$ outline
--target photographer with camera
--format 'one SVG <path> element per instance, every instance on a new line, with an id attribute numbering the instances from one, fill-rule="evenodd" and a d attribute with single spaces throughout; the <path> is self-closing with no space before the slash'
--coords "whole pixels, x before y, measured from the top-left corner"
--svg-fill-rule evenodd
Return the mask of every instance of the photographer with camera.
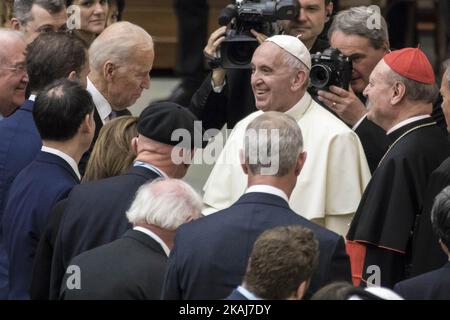
<path id="1" fill-rule="evenodd" d="M 205 129 L 215 128 L 220 129 L 226 124 L 228 128 L 233 128 L 238 121 L 256 110 L 255 105 L 255 100 L 250 83 L 251 72 L 250 68 L 244 69 L 229 68 L 225 69 L 221 66 L 219 57 L 221 45 L 227 37 L 227 27 L 223 26 L 212 33 L 204 50 L 205 55 L 209 61 L 213 71 L 204 81 L 202 85 L 193 96 L 189 108 L 202 121 Z M 279 30 L 274 30 L 269 34 L 265 34 L 250 27 L 250 31 L 260 45 L 268 36 L 280 33 L 296 36 L 303 42 L 310 52 L 322 51 L 329 46 L 328 42 L 318 38 L 319 34 L 323 31 L 325 23 L 330 19 L 333 9 L 333 3 L 329 0 L 294 0 L 297 5 L 298 14 L 292 19 L 278 21 Z M 236 8 L 229 6 L 223 10 L 219 20 L 224 20 L 236 16 L 234 20 L 245 19 L 239 15 L 236 15 Z M 251 7 L 263 5 L 254 1 L 247 1 L 243 4 Z M 287 10 L 282 11 L 283 6 L 278 5 L 279 11 L 287 14 Z M 245 52 L 250 61 L 252 52 Z M 267 19 L 273 20 L 273 16 Z"/>
<path id="2" fill-rule="evenodd" d="M 383 156 L 387 150 L 389 143 L 384 130 L 374 123 L 366 118 L 367 111 L 365 105 L 366 99 L 363 95 L 363 91 L 369 84 L 369 76 L 377 64 L 390 50 L 387 22 L 373 5 L 369 7 L 361 6 L 342 11 L 335 16 L 328 32 L 331 47 L 339 49 L 342 54 L 350 58 L 352 65 L 351 80 L 348 90 L 337 86 L 331 86 L 326 90 L 318 90 L 318 100 L 351 127 L 358 135 L 362 144 L 372 173 L 374 172 Z M 439 125 L 444 125 L 442 111 L 435 107 L 433 111 L 433 116 Z"/>

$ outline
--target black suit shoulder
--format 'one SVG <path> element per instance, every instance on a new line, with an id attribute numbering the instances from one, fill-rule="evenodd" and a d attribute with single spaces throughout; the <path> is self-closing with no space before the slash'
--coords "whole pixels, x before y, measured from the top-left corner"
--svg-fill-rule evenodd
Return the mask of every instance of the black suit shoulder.
<path id="1" fill-rule="evenodd" d="M 66 281 L 63 281 L 62 290 L 64 299 L 159 299 L 161 291 L 163 276 L 166 270 L 167 256 L 159 244 L 147 235 L 139 231 L 129 230 L 123 237 L 110 243 L 85 252 L 74 258 L 69 265 L 79 266 L 81 273 L 81 290 L 70 290 L 65 287 Z"/>

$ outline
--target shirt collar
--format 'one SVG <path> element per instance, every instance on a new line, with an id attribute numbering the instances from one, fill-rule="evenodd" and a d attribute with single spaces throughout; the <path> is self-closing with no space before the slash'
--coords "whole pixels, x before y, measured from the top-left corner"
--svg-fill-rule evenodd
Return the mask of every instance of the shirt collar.
<path id="1" fill-rule="evenodd" d="M 289 202 L 289 201 L 288 197 L 284 191 L 278 188 L 268 185 L 253 185 L 248 188 L 245 193 L 258 192 L 273 194 L 282 198 L 287 202 Z"/>
<path id="2" fill-rule="evenodd" d="M 401 122 L 397 124 L 389 130 L 388 130 L 386 134 L 388 135 L 395 131 L 396 130 L 409 124 L 413 122 L 428 118 L 431 118 L 430 115 L 421 115 L 413 117 L 412 117 L 402 121 Z"/>
<path id="3" fill-rule="evenodd" d="M 299 120 L 306 112 L 311 105 L 311 101 L 312 99 L 308 92 L 305 92 L 304 96 L 298 101 L 295 105 L 285 112 L 285 114 L 292 116 L 294 119 Z"/>
<path id="4" fill-rule="evenodd" d="M 249 300 L 262 300 L 259 298 L 248 290 L 242 286 L 238 286 L 237 289 L 238 292 L 240 293 Z"/>
<path id="5" fill-rule="evenodd" d="M 36 97 L 36 95 L 35 94 L 31 94 L 28 98 L 28 100 L 33 101 L 35 101 Z"/>
<path id="6" fill-rule="evenodd" d="M 53 154 L 61 158 L 67 162 L 73 170 L 79 179 L 81 180 L 81 175 L 80 175 L 76 161 L 71 157 L 65 153 L 57 149 L 49 147 L 43 145 L 41 148 L 41 151 Z"/>
<path id="7" fill-rule="evenodd" d="M 103 124 L 104 124 L 109 121 L 109 117 L 111 113 L 112 109 L 111 106 L 104 96 L 102 95 L 90 80 L 88 76 L 87 79 L 87 91 L 91 94 L 92 98 L 98 113 L 101 119 Z"/>
<path id="8" fill-rule="evenodd" d="M 148 163 L 142 161 L 136 160 L 133 165 L 133 166 L 137 167 L 136 166 L 144 167 L 154 172 L 163 178 L 169 178 L 167 174 L 165 172 L 158 168 Z"/>
<path id="9" fill-rule="evenodd" d="M 169 248 L 160 237 L 150 230 L 149 229 L 137 226 L 132 229 L 134 230 L 142 232 L 146 234 L 159 243 L 167 256 L 169 258 L 170 250 Z"/>

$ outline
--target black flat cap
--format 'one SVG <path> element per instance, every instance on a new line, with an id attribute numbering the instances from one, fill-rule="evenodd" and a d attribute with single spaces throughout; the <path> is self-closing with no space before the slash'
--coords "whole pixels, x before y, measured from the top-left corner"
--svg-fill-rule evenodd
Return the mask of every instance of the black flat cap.
<path id="1" fill-rule="evenodd" d="M 202 148 L 208 143 L 203 141 L 203 131 L 201 123 L 188 109 L 172 102 L 158 102 L 151 104 L 143 110 L 138 120 L 137 129 L 140 134 L 148 138 L 168 145 L 177 146 L 185 148 Z"/>

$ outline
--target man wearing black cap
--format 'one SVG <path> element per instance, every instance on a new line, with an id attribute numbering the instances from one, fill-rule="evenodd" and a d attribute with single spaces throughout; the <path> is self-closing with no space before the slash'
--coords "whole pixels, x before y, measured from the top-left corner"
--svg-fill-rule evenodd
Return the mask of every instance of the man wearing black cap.
<path id="1" fill-rule="evenodd" d="M 138 136 L 132 140 L 132 147 L 137 156 L 133 165 L 126 174 L 80 185 L 70 193 L 61 222 L 58 236 L 56 240 L 52 264 L 50 291 L 50 298 L 58 298 L 62 278 L 70 260 L 80 253 L 115 240 L 122 236 L 131 226 L 126 219 L 125 212 L 129 207 L 138 188 L 145 183 L 158 178 L 183 178 L 190 164 L 185 162 L 176 165 L 172 159 L 172 154 L 182 155 L 195 147 L 194 137 L 202 134 L 200 126 L 194 126 L 195 116 L 177 104 L 167 102 L 152 104 L 144 110 L 138 120 Z M 188 132 L 191 137 L 190 141 L 170 139 L 172 134 L 176 129 L 183 129 Z"/>

